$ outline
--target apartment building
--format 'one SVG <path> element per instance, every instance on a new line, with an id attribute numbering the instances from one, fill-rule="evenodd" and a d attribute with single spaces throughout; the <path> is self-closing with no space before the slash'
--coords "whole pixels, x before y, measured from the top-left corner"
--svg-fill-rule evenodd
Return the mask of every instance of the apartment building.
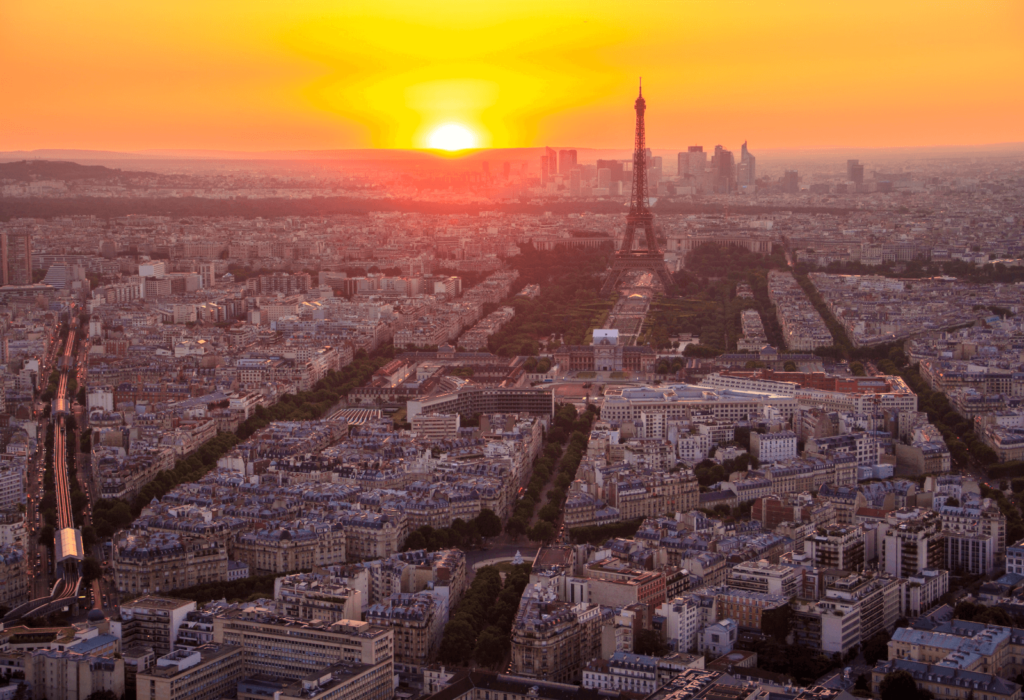
<path id="1" fill-rule="evenodd" d="M 10 544 L 0 546 L 0 604 L 8 608 L 14 608 L 29 600 L 32 595 L 27 561 L 22 547 Z"/>
<path id="2" fill-rule="evenodd" d="M 665 619 L 664 628 L 666 637 L 677 651 L 690 652 L 696 649 L 698 632 L 702 625 L 699 599 L 694 596 L 680 596 L 664 603 L 657 610 L 657 614 Z"/>
<path id="3" fill-rule="evenodd" d="M 764 559 L 754 562 L 746 562 L 738 564 L 729 570 L 727 578 L 727 586 L 734 589 L 791 597 L 797 593 L 797 572 L 794 568 L 780 565 L 773 565 Z"/>
<path id="4" fill-rule="evenodd" d="M 766 433 L 750 432 L 750 453 L 761 462 L 766 463 L 782 460 L 791 459 L 797 457 L 797 435 L 791 431 L 782 431 L 773 433 Z"/>
<path id="5" fill-rule="evenodd" d="M 862 570 L 865 562 L 864 530 L 860 527 L 851 527 L 833 526 L 816 529 L 813 535 L 808 536 L 804 541 L 804 551 L 809 557 L 814 566 L 823 569 L 836 569 L 857 572 Z"/>
<path id="6" fill-rule="evenodd" d="M 880 558 L 884 571 L 891 575 L 907 579 L 923 570 L 943 568 L 945 557 L 941 520 L 938 513 L 918 509 L 902 508 L 888 514 L 886 520 L 889 527 L 884 536 Z"/>
<path id="7" fill-rule="evenodd" d="M 444 626 L 448 618 L 447 600 L 428 592 L 410 594 L 400 593 L 392 594 L 385 602 L 372 605 L 367 609 L 366 622 L 372 626 L 391 631 L 394 635 L 394 662 L 422 666 L 431 662 L 438 651 Z"/>
<path id="8" fill-rule="evenodd" d="M 228 581 L 228 557 L 226 543 L 213 538 L 195 537 L 177 533 L 132 531 L 120 534 L 114 545 L 112 559 L 116 586 L 121 593 L 147 594 L 180 589 L 211 581 Z"/>
<path id="9" fill-rule="evenodd" d="M 525 590 L 512 631 L 511 669 L 515 675 L 537 680 L 561 683 L 573 683 L 581 681 L 584 667 L 590 660 L 601 656 L 601 627 L 612 620 L 614 613 L 612 609 L 583 602 L 572 604 L 558 601 L 553 590 L 536 583 Z"/>
<path id="10" fill-rule="evenodd" d="M 109 691 L 119 698 L 125 691 L 124 660 L 115 656 L 95 655 L 74 650 L 36 649 L 24 658 L 24 682 L 29 684 L 35 697 L 57 700 L 86 700 L 94 693 Z"/>
<path id="11" fill-rule="evenodd" d="M 966 699 L 970 697 L 986 697 L 990 700 L 1021 700 L 1021 686 L 996 675 L 965 670 L 950 666 L 936 665 L 901 659 L 894 660 L 880 660 L 872 670 L 871 679 L 871 690 L 877 695 L 880 691 L 881 681 L 889 674 L 899 670 L 908 672 L 914 679 L 919 690 L 927 690 L 936 697 Z"/>
<path id="12" fill-rule="evenodd" d="M 179 630 L 189 613 L 196 611 L 196 601 L 152 596 L 144 596 L 120 605 L 120 634 L 123 648 L 138 645 L 152 648 L 157 657 L 165 656 L 177 648 Z M 119 624 L 115 620 L 113 626 Z"/>
<path id="13" fill-rule="evenodd" d="M 364 608 L 363 594 L 360 590 L 352 588 L 329 577 L 317 574 L 298 574 L 275 579 L 274 598 L 278 607 L 284 615 L 299 620 L 320 620 L 327 623 L 332 623 L 342 620 L 360 619 Z"/>

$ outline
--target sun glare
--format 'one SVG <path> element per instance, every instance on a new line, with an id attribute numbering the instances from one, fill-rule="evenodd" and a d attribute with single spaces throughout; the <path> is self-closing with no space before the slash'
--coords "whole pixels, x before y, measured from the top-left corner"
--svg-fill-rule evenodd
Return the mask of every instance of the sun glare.
<path id="1" fill-rule="evenodd" d="M 477 139 L 473 132 L 461 124 L 450 123 L 439 126 L 431 132 L 428 142 L 429 148 L 450 151 L 454 151 L 473 148 L 477 145 Z"/>

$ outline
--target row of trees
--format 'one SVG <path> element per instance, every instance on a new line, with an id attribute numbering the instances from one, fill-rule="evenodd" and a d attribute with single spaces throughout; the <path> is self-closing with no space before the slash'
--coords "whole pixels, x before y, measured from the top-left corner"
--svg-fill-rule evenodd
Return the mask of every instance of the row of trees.
<path id="1" fill-rule="evenodd" d="M 904 278 L 926 278 L 941 275 L 953 276 L 965 281 L 980 283 L 1014 283 L 1024 281 L 1024 269 L 1017 267 L 1010 267 L 1000 263 L 990 263 L 979 266 L 965 261 L 957 260 L 938 263 L 914 260 L 903 262 L 885 262 L 878 266 L 865 265 L 859 262 L 833 262 L 825 267 L 824 271 L 840 274 L 865 274 Z M 807 269 L 803 264 L 797 267 Z"/>
<path id="2" fill-rule="evenodd" d="M 424 526 L 410 533 L 405 540 L 403 551 L 425 549 L 431 551 L 435 551 L 452 547 L 465 548 L 475 545 L 481 537 L 494 537 L 501 534 L 502 526 L 500 518 L 490 509 L 483 509 L 477 517 L 467 522 L 459 518 L 454 520 L 450 527 L 441 529 Z"/>
<path id="3" fill-rule="evenodd" d="M 289 572 L 284 574 L 266 574 L 233 581 L 214 581 L 167 592 L 167 596 L 188 600 L 194 600 L 200 605 L 212 600 L 245 601 L 252 599 L 266 597 L 273 597 L 275 579 L 279 577 L 297 573 L 309 572 L 307 570 Z"/>
<path id="4" fill-rule="evenodd" d="M 363 350 L 357 352 L 353 362 L 339 370 L 331 371 L 309 391 L 286 395 L 271 407 L 258 406 L 252 415 L 240 425 L 234 433 L 221 432 L 190 455 L 177 461 L 172 469 L 161 472 L 141 489 L 130 505 L 121 499 L 107 499 L 98 501 L 94 507 L 95 534 L 103 538 L 110 537 L 116 530 L 127 526 L 153 498 L 159 499 L 178 484 L 197 481 L 214 468 L 218 460 L 235 446 L 274 421 L 315 420 L 324 417 L 333 406 L 350 392 L 368 381 L 374 372 L 393 358 L 395 353 L 393 346 L 386 346 L 369 355 Z M 127 520 L 124 514 L 126 510 L 131 517 Z"/>
<path id="5" fill-rule="evenodd" d="M 572 431 L 565 451 L 558 462 L 554 485 L 547 492 L 547 501 L 538 514 L 540 519 L 528 534 L 531 540 L 545 542 L 549 541 L 555 537 L 557 530 L 557 523 L 561 519 L 569 486 L 575 478 L 578 467 L 587 448 L 587 441 L 592 423 L 597 414 L 597 408 L 590 404 L 583 413 L 579 414 L 571 403 L 559 407 L 551 433 L 556 438 L 564 436 L 567 431 Z"/>
<path id="6" fill-rule="evenodd" d="M 597 409 L 591 406 L 581 415 L 572 404 L 557 404 L 552 427 L 547 434 L 547 441 L 541 454 L 534 464 L 531 478 L 524 495 L 517 504 L 505 528 L 506 533 L 515 539 L 525 534 L 533 541 L 548 541 L 556 535 L 554 524 L 560 515 L 562 502 L 569 485 L 575 477 L 575 465 L 571 475 L 566 476 L 565 456 L 578 450 L 572 450 L 572 439 L 567 452 L 562 446 L 571 435 L 583 434 L 583 450 L 586 445 L 586 439 Z M 539 514 L 540 520 L 534 525 L 530 526 L 536 506 L 553 475 L 556 480 L 548 495 L 548 501 Z"/>
<path id="7" fill-rule="evenodd" d="M 921 376 L 917 365 L 901 370 L 892 363 L 883 361 L 878 363 L 879 371 L 888 372 L 894 370 L 918 396 L 918 408 L 928 414 L 929 420 L 942 434 L 954 464 L 960 468 L 965 468 L 972 459 L 978 466 L 987 467 L 996 463 L 999 459 L 994 450 L 979 439 L 974 430 L 973 422 L 962 417 L 953 409 L 944 393 L 932 390 Z"/>
<path id="8" fill-rule="evenodd" d="M 570 529 L 570 537 L 572 542 L 578 544 L 586 543 L 593 544 L 602 544 L 610 539 L 619 538 L 632 538 L 643 522 L 643 518 L 625 521 L 598 526 L 587 526 Z"/>
<path id="9" fill-rule="evenodd" d="M 534 462 L 530 480 L 524 494 L 515 505 L 513 512 L 505 526 L 505 531 L 511 538 L 516 539 L 532 530 L 531 523 L 537 502 L 540 498 L 554 468 L 563 451 L 561 445 L 556 442 L 548 442 L 544 447 L 542 452 Z"/>
<path id="10" fill-rule="evenodd" d="M 464 666 L 472 666 L 471 660 L 482 666 L 495 667 L 503 661 L 510 648 L 510 634 L 523 592 L 529 581 L 530 564 L 515 565 L 506 576 L 503 584 L 498 569 L 492 566 L 483 567 L 477 573 L 467 592 L 452 612 L 443 632 L 438 658 L 442 663 Z"/>

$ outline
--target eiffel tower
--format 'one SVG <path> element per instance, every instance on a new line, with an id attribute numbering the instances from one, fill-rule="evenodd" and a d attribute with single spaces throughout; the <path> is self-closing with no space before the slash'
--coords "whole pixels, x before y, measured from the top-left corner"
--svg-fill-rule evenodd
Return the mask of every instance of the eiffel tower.
<path id="1" fill-rule="evenodd" d="M 672 279 L 664 260 L 664 253 L 657 247 L 653 222 L 654 217 L 650 210 L 648 192 L 644 118 L 646 107 L 641 88 L 635 104 L 636 124 L 631 200 L 626 229 L 620 250 L 615 255 L 601 293 L 606 295 L 614 291 L 624 271 L 642 270 L 654 273 L 660 280 L 667 295 L 673 287 Z M 642 229 L 644 236 L 638 236 L 638 229 Z M 639 248 L 639 243 L 644 243 L 646 248 Z"/>

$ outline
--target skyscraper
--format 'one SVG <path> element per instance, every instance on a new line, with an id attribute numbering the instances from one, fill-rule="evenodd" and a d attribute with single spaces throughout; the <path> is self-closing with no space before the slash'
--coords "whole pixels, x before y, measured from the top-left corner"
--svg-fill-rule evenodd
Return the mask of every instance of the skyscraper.
<path id="1" fill-rule="evenodd" d="M 27 285 L 32 283 L 32 267 L 31 234 L 26 232 L 4 233 L 0 239 L 0 263 L 4 285 Z"/>
<path id="2" fill-rule="evenodd" d="M 548 164 L 548 156 L 543 154 L 540 158 L 540 170 L 541 180 L 542 184 L 546 184 L 548 180 L 549 169 Z"/>
<path id="3" fill-rule="evenodd" d="M 549 147 L 545 147 L 544 155 L 547 160 L 547 164 L 548 168 L 547 172 L 550 176 L 558 173 L 558 167 L 557 154 L 555 150 Z"/>
<path id="4" fill-rule="evenodd" d="M 798 172 L 794 170 L 786 170 L 782 179 L 782 187 L 784 193 L 793 194 L 799 193 L 799 179 Z"/>
<path id="5" fill-rule="evenodd" d="M 573 149 L 559 151 L 558 158 L 558 173 L 564 176 L 570 174 L 573 168 L 575 168 L 577 164 L 577 151 Z"/>
<path id="6" fill-rule="evenodd" d="M 734 193 L 736 188 L 735 167 L 735 160 L 732 152 L 725 149 L 720 145 L 716 145 L 712 161 L 713 185 L 715 193 L 724 194 L 729 194 Z"/>
<path id="7" fill-rule="evenodd" d="M 570 195 L 577 197 L 581 195 L 581 181 L 582 173 L 579 168 L 573 168 L 569 174 L 569 183 Z"/>
<path id="8" fill-rule="evenodd" d="M 611 160 L 597 160 L 597 168 L 599 172 L 602 169 L 608 169 L 610 174 L 610 182 L 623 181 L 627 179 L 625 175 L 624 165 L 623 161 Z"/>
<path id="9" fill-rule="evenodd" d="M 743 186 L 750 186 L 755 184 L 756 178 L 756 159 L 748 150 L 746 140 L 741 146 L 741 159 L 742 173 L 743 177 L 738 177 L 738 185 Z"/>
<path id="10" fill-rule="evenodd" d="M 859 186 L 863 184 L 864 166 L 858 162 L 860 160 L 852 159 L 847 161 L 847 180 L 853 182 Z"/>

